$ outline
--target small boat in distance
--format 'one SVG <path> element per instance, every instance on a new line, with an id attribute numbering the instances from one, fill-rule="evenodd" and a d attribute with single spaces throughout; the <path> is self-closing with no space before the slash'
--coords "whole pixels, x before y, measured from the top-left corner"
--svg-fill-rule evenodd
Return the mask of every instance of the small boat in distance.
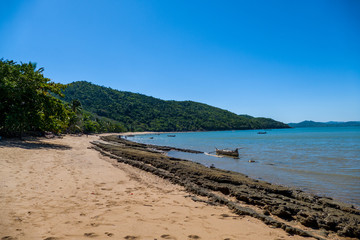
<path id="1" fill-rule="evenodd" d="M 234 149 L 236 150 L 231 150 L 223 149 L 223 150 L 215 148 L 216 150 L 216 154 L 219 155 L 224 155 L 234 157 L 239 157 L 238 148 Z"/>
<path id="2" fill-rule="evenodd" d="M 166 135 L 169 137 L 176 137 L 176 135 Z"/>
<path id="3" fill-rule="evenodd" d="M 267 132 L 265 131 L 261 131 L 256 134 L 267 134 Z"/>

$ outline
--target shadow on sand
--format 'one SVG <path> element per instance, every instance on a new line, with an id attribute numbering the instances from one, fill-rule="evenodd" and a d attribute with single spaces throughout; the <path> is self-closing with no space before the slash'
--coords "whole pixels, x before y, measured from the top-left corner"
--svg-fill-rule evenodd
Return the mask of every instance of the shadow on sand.
<path id="1" fill-rule="evenodd" d="M 10 147 L 13 148 L 32 149 L 46 149 L 65 150 L 70 150 L 71 148 L 70 146 L 66 145 L 57 144 L 51 143 L 45 143 L 38 140 L 28 140 L 24 141 L 20 140 L 3 140 L 1 141 L 0 142 L 0 148 Z"/>

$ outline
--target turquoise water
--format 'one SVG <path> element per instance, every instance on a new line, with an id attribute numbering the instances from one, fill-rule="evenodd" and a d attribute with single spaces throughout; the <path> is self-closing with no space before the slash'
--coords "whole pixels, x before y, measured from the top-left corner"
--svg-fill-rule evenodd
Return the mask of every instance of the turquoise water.
<path id="1" fill-rule="evenodd" d="M 231 149 L 240 148 L 240 159 L 220 158 L 203 154 L 194 154 L 172 151 L 167 155 L 199 162 L 210 167 L 212 163 L 218 168 L 244 173 L 250 177 L 267 181 L 273 183 L 298 188 L 317 195 L 332 197 L 338 200 L 360 206 L 360 127 L 345 127 L 343 128 L 303 128 L 268 130 L 266 134 L 257 134 L 258 130 L 234 131 L 175 133 L 176 137 L 169 137 L 165 134 L 155 135 L 138 135 L 131 139 L 138 142 L 170 146 L 212 152 L 217 148 L 223 149 L 227 148 Z M 256 162 L 248 162 L 251 160 Z"/>

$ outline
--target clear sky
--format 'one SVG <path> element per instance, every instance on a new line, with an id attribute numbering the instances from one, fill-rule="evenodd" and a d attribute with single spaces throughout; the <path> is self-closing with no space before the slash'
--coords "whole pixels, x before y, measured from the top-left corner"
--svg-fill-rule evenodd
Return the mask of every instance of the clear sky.
<path id="1" fill-rule="evenodd" d="M 24 62 L 32 61 L 45 68 L 45 75 L 55 82 L 66 83 L 83 80 L 120 90 L 136 92 L 167 100 L 193 100 L 229 110 L 238 114 L 268 117 L 285 122 L 297 122 L 305 120 L 326 121 L 339 121 L 360 120 L 360 0 L 324 0 L 264 1 L 158 0 L 30 0 L 16 1 L 0 0 L 0 58 Z"/>

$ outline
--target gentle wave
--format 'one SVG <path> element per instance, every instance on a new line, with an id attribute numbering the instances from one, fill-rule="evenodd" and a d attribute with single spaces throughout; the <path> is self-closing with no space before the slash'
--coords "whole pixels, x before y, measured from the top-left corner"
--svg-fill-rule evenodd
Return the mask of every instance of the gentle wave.
<path id="1" fill-rule="evenodd" d="M 134 138 L 135 141 L 160 145 L 168 145 L 181 148 L 194 149 L 206 152 L 213 152 L 215 147 L 232 149 L 240 147 L 240 159 L 224 158 L 218 158 L 206 155 L 199 155 L 186 153 L 170 152 L 170 156 L 188 159 L 207 165 L 214 164 L 216 167 L 243 173 L 251 177 L 288 186 L 293 186 L 315 194 L 325 195 L 343 201 L 360 206 L 360 127 L 349 127 L 347 128 L 305 128 L 272 130 L 262 135 L 257 134 L 258 131 L 230 131 L 183 133 L 176 133 L 176 137 L 168 138 L 167 134 L 153 135 L 139 135 Z"/>

